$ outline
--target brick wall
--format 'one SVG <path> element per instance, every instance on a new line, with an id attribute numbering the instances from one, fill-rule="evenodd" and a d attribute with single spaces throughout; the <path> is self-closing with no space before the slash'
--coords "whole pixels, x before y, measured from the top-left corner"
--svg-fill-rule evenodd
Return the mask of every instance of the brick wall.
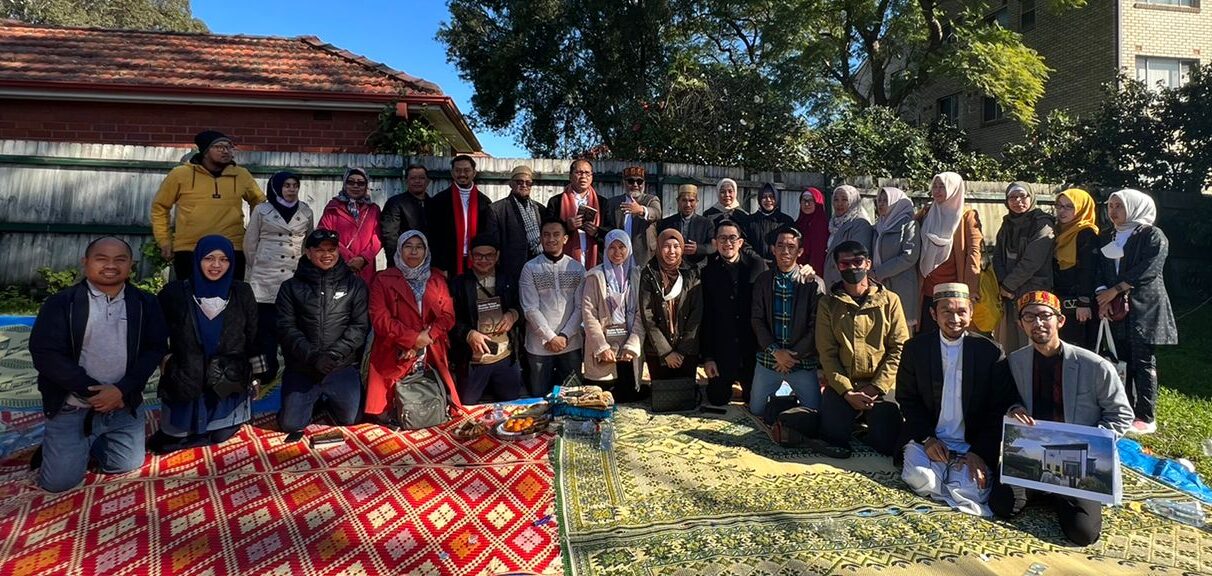
<path id="1" fill-rule="evenodd" d="M 1131 76 L 1135 76 L 1136 56 L 1150 56 L 1196 60 L 1205 65 L 1212 59 L 1212 1 L 1206 0 L 1199 2 L 1200 6 L 1192 8 L 1152 5 L 1132 0 L 1119 0 L 1123 12 L 1123 35 L 1124 39 L 1120 67 Z"/>
<path id="2" fill-rule="evenodd" d="M 377 112 L 306 110 L 119 103 L 65 102 L 30 100 L 0 100 L 0 139 L 33 140 L 163 146 L 192 146 L 193 136 L 202 130 L 215 129 L 230 135 L 241 149 L 323 153 L 365 153 L 370 151 L 365 142 L 377 122 Z"/>

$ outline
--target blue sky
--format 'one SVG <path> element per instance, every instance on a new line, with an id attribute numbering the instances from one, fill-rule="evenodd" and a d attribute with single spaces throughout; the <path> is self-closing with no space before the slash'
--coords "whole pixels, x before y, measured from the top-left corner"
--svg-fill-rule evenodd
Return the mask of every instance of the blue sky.
<path id="1" fill-rule="evenodd" d="M 471 86 L 460 79 L 454 65 L 447 62 L 445 47 L 434 38 L 440 24 L 450 17 L 444 0 L 356 0 L 345 2 L 310 0 L 192 0 L 193 14 L 204 22 L 214 33 L 286 36 L 314 35 L 327 42 L 394 68 L 436 83 L 453 99 L 464 114 L 470 113 Z M 528 153 L 516 144 L 510 135 L 485 131 L 476 132 L 486 152 L 496 157 L 529 157 Z"/>

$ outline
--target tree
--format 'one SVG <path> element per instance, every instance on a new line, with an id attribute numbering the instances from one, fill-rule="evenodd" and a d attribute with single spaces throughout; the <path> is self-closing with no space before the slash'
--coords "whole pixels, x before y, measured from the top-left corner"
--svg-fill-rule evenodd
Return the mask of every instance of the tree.
<path id="1" fill-rule="evenodd" d="M 30 23 L 47 25 L 186 32 L 208 32 L 207 28 L 202 21 L 192 16 L 189 0 L 0 0 L 0 18 L 8 18 Z"/>

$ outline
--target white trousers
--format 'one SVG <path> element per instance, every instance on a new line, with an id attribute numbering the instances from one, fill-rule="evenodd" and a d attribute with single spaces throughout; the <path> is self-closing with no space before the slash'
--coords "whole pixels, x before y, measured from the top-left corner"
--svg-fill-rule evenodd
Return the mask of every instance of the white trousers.
<path id="1" fill-rule="evenodd" d="M 980 489 L 975 481 L 970 478 L 967 464 L 944 462 L 935 462 L 930 460 L 923 445 L 911 441 L 905 446 L 902 478 L 917 495 L 944 502 L 953 508 L 965 513 L 989 518 L 993 514 L 986 504 L 991 490 L 991 482 L 987 482 L 985 489 Z"/>

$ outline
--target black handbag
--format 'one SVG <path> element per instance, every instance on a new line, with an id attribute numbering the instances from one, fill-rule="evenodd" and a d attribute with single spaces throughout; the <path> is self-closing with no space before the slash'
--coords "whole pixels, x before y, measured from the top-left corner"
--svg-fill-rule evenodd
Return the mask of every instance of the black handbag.
<path id="1" fill-rule="evenodd" d="M 697 410 L 700 404 L 699 389 L 694 377 L 688 377 L 651 381 L 651 409 L 653 413 L 686 412 Z"/>
<path id="2" fill-rule="evenodd" d="M 252 368 L 248 359 L 242 357 L 227 355 L 212 357 L 206 366 L 205 377 L 206 386 L 220 398 L 224 398 L 247 391 L 251 388 L 252 376 Z"/>
<path id="3" fill-rule="evenodd" d="M 794 394 L 781 396 L 772 394 L 768 396 L 767 401 L 762 417 L 763 422 L 770 426 L 774 425 L 779 415 L 784 412 L 800 405 L 797 398 Z"/>

